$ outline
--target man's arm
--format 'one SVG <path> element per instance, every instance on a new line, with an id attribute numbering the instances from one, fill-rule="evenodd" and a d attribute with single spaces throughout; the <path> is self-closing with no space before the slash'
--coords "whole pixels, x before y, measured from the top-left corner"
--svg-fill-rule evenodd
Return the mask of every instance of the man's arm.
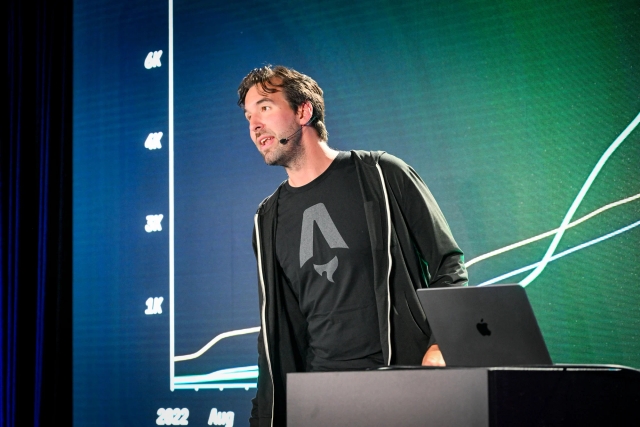
<path id="1" fill-rule="evenodd" d="M 465 285 L 468 280 L 463 254 L 454 239 L 444 216 L 433 196 L 424 182 L 414 169 L 403 161 L 394 156 L 385 153 L 380 159 L 381 166 L 401 209 L 403 217 L 411 234 L 411 238 L 421 259 L 424 276 L 429 287 L 456 286 Z"/>
<path id="2" fill-rule="evenodd" d="M 453 237 L 445 218 L 433 196 L 424 182 L 414 169 L 403 161 L 391 155 L 386 154 L 381 157 L 382 166 L 388 181 L 397 200 L 410 233 L 412 242 L 416 247 L 424 278 L 428 287 L 457 286 L 463 286 L 467 284 L 468 278 L 464 262 L 464 257 Z M 437 343 L 432 343 L 427 350 L 422 359 L 422 366 L 446 366 L 445 361 Z"/>

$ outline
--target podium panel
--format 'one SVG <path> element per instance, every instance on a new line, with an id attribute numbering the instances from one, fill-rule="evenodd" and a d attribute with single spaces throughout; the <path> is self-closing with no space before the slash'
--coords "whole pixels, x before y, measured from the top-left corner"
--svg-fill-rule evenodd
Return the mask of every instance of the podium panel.
<path id="1" fill-rule="evenodd" d="M 287 380 L 287 412 L 288 426 L 383 426 L 406 427 L 424 425 L 450 425 L 486 427 L 488 423 L 488 379 L 486 370 L 479 369 L 404 370 L 289 374 Z"/>
<path id="2" fill-rule="evenodd" d="M 562 366 L 519 368 L 498 368 L 388 369 L 373 371 L 308 373 L 289 374 L 287 378 L 287 427 L 393 426 L 398 427 L 431 426 L 560 426 L 605 424 L 614 425 L 630 419 L 640 420 L 640 372 L 619 366 Z"/>

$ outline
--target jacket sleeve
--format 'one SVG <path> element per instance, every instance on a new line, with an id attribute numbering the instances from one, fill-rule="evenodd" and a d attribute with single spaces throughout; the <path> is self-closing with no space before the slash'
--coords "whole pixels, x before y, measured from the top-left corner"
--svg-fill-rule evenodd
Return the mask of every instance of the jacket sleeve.
<path id="1" fill-rule="evenodd" d="M 264 344 L 261 331 L 258 336 L 257 345 L 258 343 L 258 365 L 259 375 L 257 385 L 256 395 L 252 400 L 252 406 L 250 418 L 250 427 L 259 427 L 260 423 L 260 401 L 264 399 L 260 398 L 263 393 L 263 387 L 267 386 L 264 381 L 268 381 L 267 374 L 268 367 L 264 361 Z"/>
<path id="2" fill-rule="evenodd" d="M 259 333 L 258 338 L 258 365 L 259 373 L 258 384 L 258 388 L 256 392 L 256 396 L 252 400 L 252 406 L 250 418 L 250 427 L 259 427 L 259 411 L 260 389 L 260 376 L 263 371 L 261 367 L 262 363 L 260 361 L 262 357 L 261 354 L 264 354 L 263 348 L 264 350 L 263 344 L 262 335 L 263 334 Z"/>
<path id="3" fill-rule="evenodd" d="M 414 169 L 403 161 L 391 155 L 384 153 L 380 159 L 380 165 L 394 196 L 397 200 L 410 233 L 412 241 L 419 255 L 423 274 L 429 287 L 458 286 L 467 284 L 468 279 L 467 273 L 464 263 L 464 256 L 454 239 L 447 222 L 433 196 L 424 182 Z"/>
<path id="4" fill-rule="evenodd" d="M 265 349 L 264 345 L 263 334 L 262 316 L 260 315 L 261 329 L 258 335 L 257 343 L 258 355 L 258 374 L 256 395 L 252 400 L 252 407 L 249 421 L 251 427 L 258 427 L 260 424 L 260 404 L 266 404 L 264 397 L 269 387 L 270 380 L 268 372 L 268 365 L 266 361 Z M 260 285 L 259 271 L 257 271 L 258 275 L 259 312 L 261 312 L 263 297 Z M 253 249 L 257 261 L 257 246 L 255 228 L 253 229 L 252 240 Z"/>

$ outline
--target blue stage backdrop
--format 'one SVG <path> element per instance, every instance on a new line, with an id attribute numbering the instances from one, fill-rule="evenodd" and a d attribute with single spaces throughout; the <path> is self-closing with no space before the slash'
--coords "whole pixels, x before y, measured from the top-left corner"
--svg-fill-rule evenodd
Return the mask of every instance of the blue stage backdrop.
<path id="1" fill-rule="evenodd" d="M 76 0 L 74 14 L 74 162 L 73 315 L 74 425 L 245 425 L 257 376 L 258 297 L 255 262 L 251 247 L 252 219 L 258 205 L 286 176 L 281 168 L 267 167 L 251 142 L 242 110 L 236 106 L 238 82 L 252 69 L 268 63 L 287 65 L 315 78 L 325 92 L 330 146 L 339 149 L 386 150 L 413 165 L 434 193 L 467 260 L 471 286 L 518 282 L 525 285 L 553 358 L 556 363 L 614 363 L 640 368 L 640 130 L 634 129 L 640 120 L 640 9 L 635 1 L 462 1 L 340 1 L 308 2 Z"/>

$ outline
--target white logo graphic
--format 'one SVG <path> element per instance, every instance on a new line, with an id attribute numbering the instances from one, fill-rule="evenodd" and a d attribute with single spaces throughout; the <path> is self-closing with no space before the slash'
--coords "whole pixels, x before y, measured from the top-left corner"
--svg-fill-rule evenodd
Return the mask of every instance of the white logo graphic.
<path id="1" fill-rule="evenodd" d="M 146 139 L 144 144 L 145 148 L 149 149 L 150 150 L 158 149 L 162 148 L 161 141 L 162 135 L 163 137 L 163 132 L 153 132 L 155 133 L 150 133 Z"/>
<path id="2" fill-rule="evenodd" d="M 157 215 L 147 215 L 146 217 L 147 223 L 145 226 L 145 230 L 149 233 L 162 230 L 161 222 L 163 218 L 163 214 L 159 214 Z"/>
<path id="3" fill-rule="evenodd" d="M 160 59 L 162 55 L 162 50 L 157 50 L 159 51 L 149 52 L 144 62 L 145 69 L 149 69 L 157 67 L 161 67 L 162 63 L 161 65 Z"/>
<path id="4" fill-rule="evenodd" d="M 230 411 L 224 412 L 225 411 L 218 412 L 217 408 L 213 408 L 210 413 L 209 419 L 208 421 L 208 425 L 223 425 L 227 427 L 232 427 L 234 422 L 234 412 Z"/>

